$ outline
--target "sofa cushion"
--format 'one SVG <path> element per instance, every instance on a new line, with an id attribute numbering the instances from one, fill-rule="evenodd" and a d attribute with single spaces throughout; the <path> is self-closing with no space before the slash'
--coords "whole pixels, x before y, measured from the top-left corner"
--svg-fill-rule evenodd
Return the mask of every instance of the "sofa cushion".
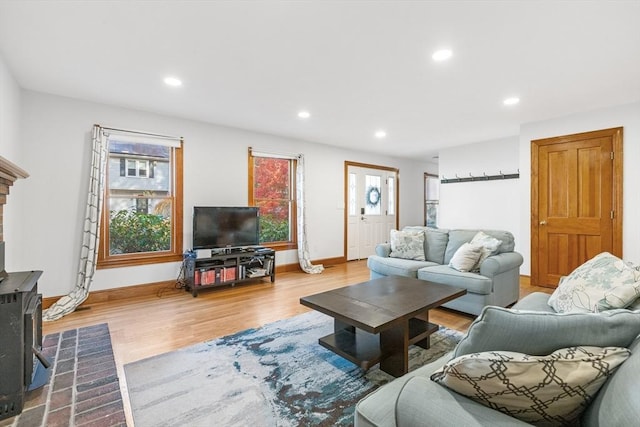
<path id="1" fill-rule="evenodd" d="M 631 357 L 619 367 L 615 374 L 607 380 L 591 404 L 584 413 L 581 422 L 582 427 L 623 426 L 637 425 L 640 415 L 640 381 L 638 381 L 638 372 L 640 372 L 640 338 L 638 338 L 630 345 Z"/>
<path id="2" fill-rule="evenodd" d="M 428 377 L 414 376 L 405 383 L 396 402 L 395 423 L 383 424 L 375 424 L 378 427 L 384 426 L 395 427 L 414 427 L 418 426 L 439 427 L 449 427 L 453 426 L 468 427 L 504 427 L 531 426 L 531 424 L 523 422 L 472 400 L 432 381 Z M 374 424 L 363 424 L 356 423 L 356 427 L 366 426 L 370 427 Z"/>
<path id="3" fill-rule="evenodd" d="M 483 247 L 479 245 L 474 245 L 470 243 L 465 243 L 460 246 L 451 259 L 448 266 L 460 272 L 469 272 L 475 268 L 483 252 Z"/>
<path id="4" fill-rule="evenodd" d="M 454 392 L 431 381 L 428 377 L 451 359 L 451 352 L 434 361 L 411 371 L 372 392 L 358 402 L 355 409 L 354 420 L 354 427 L 408 426 L 427 425 L 434 427 L 442 427 L 454 425 L 469 427 L 483 427 L 487 426 L 506 427 L 512 427 L 516 425 L 528 425 L 515 419 L 486 407 L 460 394 Z"/>
<path id="5" fill-rule="evenodd" d="M 492 290 L 492 280 L 479 274 L 471 272 L 460 272 L 446 265 L 435 265 L 422 268 L 417 271 L 417 278 L 438 283 L 467 289 L 468 292 L 485 295 L 491 294 Z"/>
<path id="6" fill-rule="evenodd" d="M 391 252 L 389 256 L 393 258 L 399 258 L 412 260 L 425 261 L 425 253 L 424 246 L 425 236 L 424 232 L 416 230 L 405 230 L 401 231 L 395 230 L 390 230 L 390 238 Z"/>
<path id="7" fill-rule="evenodd" d="M 449 238 L 449 230 L 445 229 L 440 229 L 423 226 L 407 226 L 402 229 L 405 230 L 422 230 L 425 234 L 425 256 L 426 260 L 439 264 L 444 264 L 445 253 Z"/>
<path id="8" fill-rule="evenodd" d="M 555 313 L 552 307 L 549 306 L 548 301 L 550 294 L 543 292 L 534 292 L 527 295 L 521 299 L 515 304 L 511 308 L 514 310 L 522 310 Z"/>
<path id="9" fill-rule="evenodd" d="M 621 259 L 607 252 L 603 252 L 589 260 L 561 279 L 557 288 L 551 296 L 548 303 L 558 313 L 573 312 L 595 312 L 617 308 L 623 308 L 634 302 L 640 295 L 640 271 L 628 265 Z"/>
<path id="10" fill-rule="evenodd" d="M 432 380 L 487 406 L 524 421 L 532 423 L 548 425 L 570 425 L 576 421 L 609 376 L 630 356 L 629 349 L 617 347 L 571 347 L 558 350 L 547 356 L 531 356 L 517 352 L 495 351 L 467 354 L 450 361 L 441 369 L 430 376 Z"/>
<path id="11" fill-rule="evenodd" d="M 398 258 L 381 257 L 377 255 L 370 255 L 367 261 L 367 265 L 369 269 L 383 276 L 389 276 L 393 275 L 417 278 L 417 272 L 420 268 L 438 265 L 432 262 L 426 261 L 409 260 Z"/>
<path id="12" fill-rule="evenodd" d="M 574 346 L 627 347 L 640 333 L 640 313 L 622 309 L 611 310 L 599 313 L 570 313 L 566 314 L 520 311 L 491 306 L 483 307 L 481 314 L 470 326 L 466 334 L 456 348 L 454 353 L 456 357 L 466 354 L 487 351 L 515 351 L 533 355 L 547 355 L 558 349 Z"/>
<path id="13" fill-rule="evenodd" d="M 395 424 L 395 402 L 405 383 L 415 376 L 425 376 L 426 378 L 450 359 L 451 353 L 447 353 L 442 357 L 428 364 L 410 372 L 386 384 L 369 394 L 358 402 L 355 409 L 356 414 L 354 418 L 356 426 L 390 426 Z"/>
<path id="14" fill-rule="evenodd" d="M 498 230 L 449 230 L 449 238 L 444 258 L 444 264 L 448 264 L 452 256 L 463 243 L 470 242 L 477 233 L 479 231 L 483 231 L 484 233 L 501 241 L 501 243 L 496 252 L 497 253 L 513 252 L 515 247 L 515 242 L 514 237 L 511 232 Z"/>

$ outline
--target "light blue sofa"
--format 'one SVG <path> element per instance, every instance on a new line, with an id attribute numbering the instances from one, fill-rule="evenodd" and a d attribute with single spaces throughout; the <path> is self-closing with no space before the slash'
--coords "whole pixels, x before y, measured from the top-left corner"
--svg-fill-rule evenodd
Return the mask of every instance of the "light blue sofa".
<path id="1" fill-rule="evenodd" d="M 407 427 L 428 426 L 433 427 L 458 426 L 462 427 L 511 426 L 524 426 L 528 424 L 485 406 L 430 380 L 430 375 L 454 357 L 477 352 L 496 350 L 511 351 L 536 355 L 547 355 L 558 349 L 579 345 L 604 347 L 611 346 L 625 347 L 631 349 L 631 355 L 604 384 L 580 418 L 580 426 L 585 427 L 626 427 L 639 424 L 640 416 L 640 327 L 640 312 L 621 309 L 607 311 L 595 314 L 591 313 L 557 314 L 547 305 L 549 294 L 535 293 L 525 297 L 511 309 L 496 307 L 486 307 L 479 318 L 474 321 L 454 351 L 383 386 L 364 398 L 357 404 L 354 416 L 354 427 Z"/>
<path id="2" fill-rule="evenodd" d="M 486 305 L 506 307 L 516 302 L 519 297 L 519 269 L 523 262 L 523 256 L 514 250 L 515 244 L 513 235 L 509 231 L 492 230 L 450 230 L 416 226 L 408 226 L 402 230 L 420 230 L 425 232 L 425 261 L 410 260 L 390 257 L 391 245 L 387 243 L 377 245 L 376 254 L 369 257 L 367 261 L 371 279 L 392 275 L 405 276 L 465 288 L 468 293 L 443 305 L 446 307 L 477 316 Z M 460 272 L 448 266 L 451 259 L 461 245 L 471 241 L 478 231 L 483 232 L 502 241 L 497 254 L 490 256 L 483 261 L 478 272 Z"/>

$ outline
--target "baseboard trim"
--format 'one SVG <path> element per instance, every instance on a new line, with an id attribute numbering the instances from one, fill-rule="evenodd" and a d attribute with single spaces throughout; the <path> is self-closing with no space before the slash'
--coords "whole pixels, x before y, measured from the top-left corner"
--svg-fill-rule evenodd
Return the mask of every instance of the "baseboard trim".
<path id="1" fill-rule="evenodd" d="M 130 299 L 135 297 L 144 296 L 151 294 L 156 294 L 164 289 L 173 287 L 177 281 L 173 280 L 158 282 L 121 287 L 103 290 L 90 291 L 87 299 L 79 307 L 88 306 L 94 304 L 115 301 L 115 300 Z M 53 297 L 44 297 L 42 303 L 42 309 L 48 308 L 62 296 L 55 296 Z"/>
<path id="2" fill-rule="evenodd" d="M 133 298 L 153 294 L 157 294 L 165 289 L 172 288 L 176 285 L 175 279 L 166 281 L 135 285 L 102 290 L 92 291 L 80 307 L 87 306 L 94 304 Z M 276 281 L 277 279 L 277 274 L 287 272 L 302 271 L 299 263 L 276 266 Z M 346 262 L 344 257 L 336 257 L 313 261 L 312 264 L 334 265 Z M 56 302 L 62 296 L 56 296 L 52 297 L 44 297 L 42 303 L 42 309 L 48 308 Z"/>

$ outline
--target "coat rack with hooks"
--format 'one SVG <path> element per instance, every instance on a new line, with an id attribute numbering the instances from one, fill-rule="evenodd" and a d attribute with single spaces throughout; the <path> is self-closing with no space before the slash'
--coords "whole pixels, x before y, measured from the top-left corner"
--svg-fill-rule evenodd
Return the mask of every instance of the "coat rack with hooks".
<path id="1" fill-rule="evenodd" d="M 455 178 L 448 178 L 443 174 L 440 181 L 441 184 L 456 183 L 464 182 L 483 181 L 496 180 L 511 179 L 515 179 L 519 178 L 519 168 L 517 173 L 505 174 L 500 170 L 498 174 L 494 175 L 487 175 L 483 172 L 482 176 L 475 176 L 470 173 L 466 176 L 461 177 L 455 174 Z"/>

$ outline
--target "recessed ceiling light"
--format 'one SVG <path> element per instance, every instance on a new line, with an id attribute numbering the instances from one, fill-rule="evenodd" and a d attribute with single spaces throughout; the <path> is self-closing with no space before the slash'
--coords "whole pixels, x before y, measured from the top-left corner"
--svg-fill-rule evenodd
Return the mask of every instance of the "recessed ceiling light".
<path id="1" fill-rule="evenodd" d="M 505 99 L 504 98 L 503 104 L 509 106 L 515 105 L 519 103 L 520 101 L 521 100 L 517 97 L 510 97 Z"/>
<path id="2" fill-rule="evenodd" d="M 375 137 L 381 139 L 381 138 L 385 138 L 387 135 L 387 133 L 383 130 L 379 130 L 374 133 Z"/>
<path id="3" fill-rule="evenodd" d="M 175 77 L 168 77 L 164 78 L 164 83 L 167 85 L 175 87 L 178 87 L 182 85 L 182 81 L 179 79 Z"/>
<path id="4" fill-rule="evenodd" d="M 433 53 L 432 58 L 434 60 L 440 62 L 440 61 L 444 61 L 448 59 L 452 56 L 452 51 L 448 49 L 442 49 Z"/>
<path id="5" fill-rule="evenodd" d="M 299 111 L 297 115 L 299 118 L 306 119 L 310 117 L 310 113 L 307 111 Z"/>

